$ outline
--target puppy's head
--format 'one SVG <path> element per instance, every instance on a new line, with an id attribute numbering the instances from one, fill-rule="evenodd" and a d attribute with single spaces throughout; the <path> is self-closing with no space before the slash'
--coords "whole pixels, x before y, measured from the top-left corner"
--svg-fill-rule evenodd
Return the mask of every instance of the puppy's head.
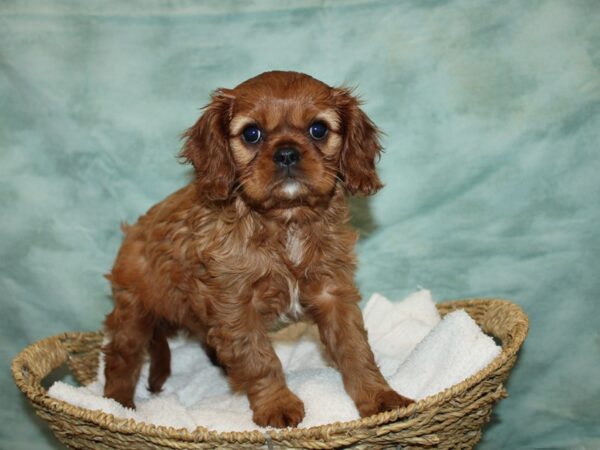
<path id="1" fill-rule="evenodd" d="M 185 133 L 186 141 L 181 155 L 195 167 L 200 195 L 211 201 L 222 201 L 239 194 L 249 204 L 262 209 L 294 207 L 300 205 L 313 205 L 331 197 L 337 183 L 342 183 L 349 193 L 369 195 L 374 193 L 382 186 L 375 169 L 375 163 L 381 151 L 377 128 L 360 108 L 358 100 L 346 88 L 333 88 L 307 75 L 294 72 L 268 72 L 246 81 L 233 89 L 221 89 L 214 92 L 211 101 L 196 124 Z"/>

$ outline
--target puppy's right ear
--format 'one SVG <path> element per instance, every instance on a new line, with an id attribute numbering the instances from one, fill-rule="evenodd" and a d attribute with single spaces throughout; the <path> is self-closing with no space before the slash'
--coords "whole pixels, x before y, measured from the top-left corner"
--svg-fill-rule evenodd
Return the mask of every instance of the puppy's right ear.
<path id="1" fill-rule="evenodd" d="M 229 198 L 236 176 L 236 168 L 229 144 L 229 122 L 231 118 L 234 98 L 231 91 L 226 89 L 218 89 L 212 94 L 210 103 L 205 107 L 202 115 L 194 125 L 184 133 L 183 137 L 186 141 L 180 153 L 180 157 L 186 162 L 192 164 L 196 172 L 196 180 L 199 195 L 211 201 L 225 200 Z"/>

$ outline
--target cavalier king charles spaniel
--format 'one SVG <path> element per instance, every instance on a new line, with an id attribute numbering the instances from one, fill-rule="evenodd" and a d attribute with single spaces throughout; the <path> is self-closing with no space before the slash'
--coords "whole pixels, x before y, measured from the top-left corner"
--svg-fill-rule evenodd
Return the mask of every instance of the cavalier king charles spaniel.
<path id="1" fill-rule="evenodd" d="M 185 143 L 180 155 L 195 168 L 195 181 L 155 205 L 133 225 L 124 227 L 125 238 L 109 276 L 116 305 L 105 321 L 108 343 L 104 346 L 106 383 L 103 394 L 128 407 L 134 407 L 134 392 L 146 352 L 150 358 L 149 391 L 158 393 L 170 373 L 170 354 L 167 337 L 181 328 L 199 337 L 208 353 L 225 371 L 233 389 L 246 392 L 256 425 L 277 427 L 296 426 L 304 418 L 304 403 L 287 387 L 284 373 L 267 334 L 281 318 L 306 318 L 315 322 L 329 357 L 342 374 L 344 386 L 362 417 L 408 405 L 413 402 L 392 390 L 376 365 L 358 304 L 361 296 L 353 281 L 356 264 L 353 248 L 358 236 L 349 226 L 345 193 L 371 195 L 382 187 L 374 166 L 381 150 L 377 129 L 348 89 L 331 87 L 307 75 L 293 72 L 273 71 L 251 78 L 233 89 L 216 90 L 200 118 L 184 135 Z"/>

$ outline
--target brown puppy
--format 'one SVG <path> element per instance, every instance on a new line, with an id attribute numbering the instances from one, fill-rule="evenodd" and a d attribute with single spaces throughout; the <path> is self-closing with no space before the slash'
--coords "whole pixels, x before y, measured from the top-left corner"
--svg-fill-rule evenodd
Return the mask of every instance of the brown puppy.
<path id="1" fill-rule="evenodd" d="M 353 249 L 357 236 L 348 226 L 348 213 L 343 193 L 372 195 L 382 186 L 374 168 L 381 149 L 377 129 L 347 89 L 333 88 L 304 74 L 289 72 L 268 72 L 246 81 L 233 89 L 218 89 L 198 122 L 184 135 L 187 139 L 181 155 L 195 167 L 196 181 L 157 204 L 133 226 L 124 227 L 125 238 L 110 276 L 116 306 L 105 322 L 110 341 L 104 348 L 106 363 L 105 395 L 131 408 L 144 354 L 148 349 L 151 363 L 149 389 L 158 392 L 170 373 L 170 353 L 165 337 L 178 327 L 198 335 L 225 370 L 234 389 L 246 391 L 257 425 L 280 427 L 297 425 L 304 417 L 303 403 L 287 388 L 282 367 L 266 334 L 280 317 L 306 317 L 317 323 L 326 350 L 341 372 L 346 390 L 363 416 L 407 405 L 412 401 L 394 392 L 380 373 L 369 346 L 359 307 L 359 293 L 352 280 L 356 265 Z"/>

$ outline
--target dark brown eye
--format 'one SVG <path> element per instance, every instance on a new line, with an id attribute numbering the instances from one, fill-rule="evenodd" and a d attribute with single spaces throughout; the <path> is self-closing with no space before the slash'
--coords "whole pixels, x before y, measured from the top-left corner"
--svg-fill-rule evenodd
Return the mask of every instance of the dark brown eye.
<path id="1" fill-rule="evenodd" d="M 243 129 L 242 135 L 245 142 L 249 144 L 255 144 L 259 142 L 262 136 L 262 132 L 256 125 L 250 125 Z"/>
<path id="2" fill-rule="evenodd" d="M 322 122 L 318 121 L 315 121 L 309 128 L 309 133 L 312 138 L 316 140 L 320 140 L 324 138 L 327 134 L 328 130 L 327 125 Z"/>

